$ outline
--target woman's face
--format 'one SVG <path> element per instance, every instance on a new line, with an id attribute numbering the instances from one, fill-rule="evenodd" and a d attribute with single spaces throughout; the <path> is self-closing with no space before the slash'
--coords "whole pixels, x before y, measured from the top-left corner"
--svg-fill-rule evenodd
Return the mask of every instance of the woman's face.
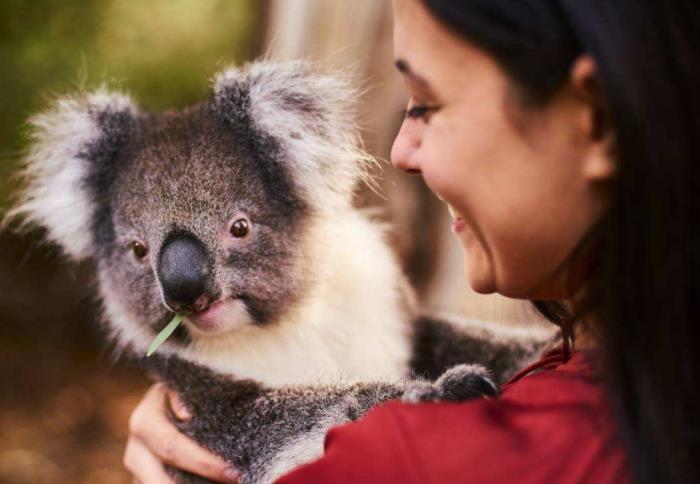
<path id="1" fill-rule="evenodd" d="M 564 87 L 545 106 L 528 108 L 520 104 L 513 86 L 491 57 L 463 39 L 449 32 L 430 16 L 419 0 L 394 0 L 394 45 L 398 68 L 402 72 L 411 97 L 408 112 L 392 149 L 392 163 L 399 168 L 421 174 L 432 191 L 448 205 L 453 216 L 452 228 L 464 248 L 468 280 L 475 291 L 482 293 L 497 292 L 509 297 L 551 299 L 569 297 L 578 284 L 578 269 L 572 269 L 569 259 L 581 240 L 601 215 L 606 205 L 600 182 L 612 174 L 611 162 L 602 143 L 594 134 L 592 100 L 578 86 Z M 584 63 L 578 69 L 581 78 L 594 75 L 594 65 Z"/>

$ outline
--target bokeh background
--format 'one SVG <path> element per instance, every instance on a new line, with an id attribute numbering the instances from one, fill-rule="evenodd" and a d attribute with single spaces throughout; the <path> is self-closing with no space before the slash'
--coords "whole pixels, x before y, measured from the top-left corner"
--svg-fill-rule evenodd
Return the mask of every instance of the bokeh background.
<path id="1" fill-rule="evenodd" d="M 381 0 L 1 0 L 0 13 L 0 217 L 6 212 L 19 185 L 16 174 L 26 144 L 25 119 L 45 106 L 52 96 L 107 83 L 132 93 L 144 109 L 158 110 L 183 107 L 207 95 L 211 78 L 222 66 L 263 56 L 278 60 L 304 58 L 316 61 L 320 69 L 351 71 L 363 89 L 360 123 L 368 150 L 385 160 L 401 120 L 406 99 L 400 79 L 392 64 L 390 1 Z M 149 384 L 144 377 L 113 357 L 101 337 L 90 264 L 70 265 L 55 248 L 40 244 L 41 232 L 19 235 L 5 229 L 0 234 L 0 483 L 91 482 L 103 484 L 131 482 L 121 465 L 128 416 Z M 462 275 L 463 262 L 460 250 L 450 233 L 447 211 L 427 190 L 419 178 L 404 176 L 387 165 L 379 172 L 380 196 L 362 187 L 358 192 L 357 205 L 377 208 L 382 218 L 391 224 L 390 237 L 424 306 L 511 325 L 536 320 L 535 312 L 526 304 L 469 292 Z"/>

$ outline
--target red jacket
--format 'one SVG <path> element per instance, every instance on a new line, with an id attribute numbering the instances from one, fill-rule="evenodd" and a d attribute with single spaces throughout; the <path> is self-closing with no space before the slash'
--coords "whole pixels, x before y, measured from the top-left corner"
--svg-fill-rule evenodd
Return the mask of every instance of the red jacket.
<path id="1" fill-rule="evenodd" d="M 278 480 L 278 484 L 313 483 L 388 483 L 395 482 L 418 483 L 630 483 L 625 451 L 616 433 L 616 427 L 601 384 L 584 353 L 575 353 L 567 363 L 553 356 L 543 360 L 540 371 L 507 383 L 498 399 L 482 399 L 459 404 L 433 403 L 417 405 L 391 402 L 371 411 L 360 421 L 331 429 L 326 436 L 324 455 L 318 460 L 303 466 Z"/>

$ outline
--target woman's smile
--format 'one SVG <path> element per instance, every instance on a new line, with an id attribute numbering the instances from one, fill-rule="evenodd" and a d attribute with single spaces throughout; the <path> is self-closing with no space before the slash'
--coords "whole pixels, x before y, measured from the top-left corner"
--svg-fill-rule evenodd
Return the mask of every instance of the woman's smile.
<path id="1" fill-rule="evenodd" d="M 464 229 L 465 223 L 464 219 L 452 206 L 448 204 L 448 210 L 453 220 L 451 226 L 453 233 L 458 233 Z"/>

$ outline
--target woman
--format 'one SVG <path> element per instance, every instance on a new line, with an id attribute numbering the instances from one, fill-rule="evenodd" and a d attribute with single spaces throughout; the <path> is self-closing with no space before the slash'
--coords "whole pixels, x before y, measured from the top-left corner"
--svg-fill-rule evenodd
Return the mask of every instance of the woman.
<path id="1" fill-rule="evenodd" d="M 577 347 L 568 362 L 549 357 L 536 371 L 507 384 L 500 398 L 457 405 L 388 405 L 369 413 L 362 421 L 330 431 L 324 457 L 282 478 L 284 482 L 357 482 L 363 479 L 498 482 L 700 482 L 698 360 L 692 349 L 698 337 L 697 313 L 700 302 L 699 178 L 695 166 L 700 159 L 700 7 L 693 0 L 648 0 L 644 2 L 597 0 L 395 0 L 395 53 L 412 99 L 392 152 L 392 164 L 410 173 L 421 174 L 430 188 L 449 205 L 454 218 L 453 229 L 465 250 L 467 278 L 476 291 L 532 300 L 546 316 L 577 334 Z M 234 472 L 176 432 L 163 415 L 167 389 L 153 387 L 134 413 L 124 463 L 142 482 L 164 482 L 163 461 L 222 482 L 236 480 Z M 187 419 L 187 413 L 170 394 L 177 415 Z"/>

